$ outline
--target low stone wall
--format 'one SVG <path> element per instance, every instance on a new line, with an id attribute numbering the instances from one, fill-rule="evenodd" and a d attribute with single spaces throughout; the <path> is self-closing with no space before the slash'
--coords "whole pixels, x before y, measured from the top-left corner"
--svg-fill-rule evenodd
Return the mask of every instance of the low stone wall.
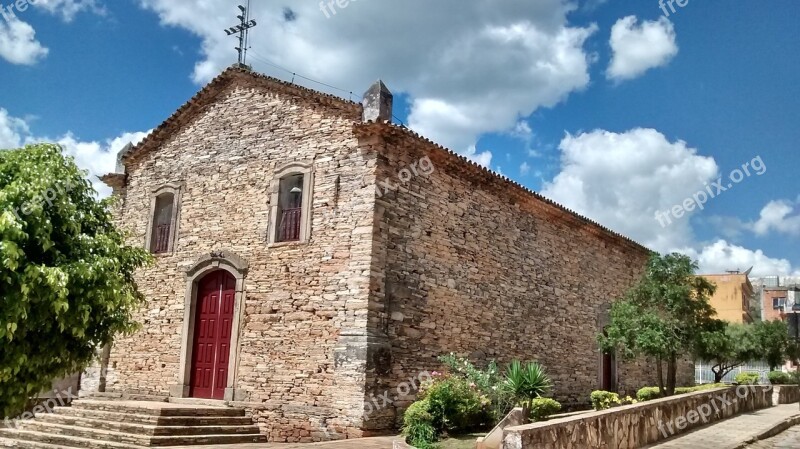
<path id="1" fill-rule="evenodd" d="M 800 386 L 796 385 L 773 385 L 773 405 L 786 404 L 800 402 Z"/>
<path id="2" fill-rule="evenodd" d="M 596 448 L 633 449 L 642 447 L 688 431 L 695 428 L 739 414 L 772 406 L 772 386 L 744 386 L 703 391 L 640 403 L 582 415 L 527 425 L 507 428 L 504 434 L 503 449 L 565 449 Z"/>

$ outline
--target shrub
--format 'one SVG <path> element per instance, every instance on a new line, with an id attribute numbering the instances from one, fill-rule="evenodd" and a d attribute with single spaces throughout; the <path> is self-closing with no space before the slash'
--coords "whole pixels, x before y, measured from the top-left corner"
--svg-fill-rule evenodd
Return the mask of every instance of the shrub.
<path id="1" fill-rule="evenodd" d="M 406 436 L 406 442 L 411 445 L 420 449 L 426 449 L 433 448 L 435 443 L 438 439 L 438 433 L 433 424 L 434 419 L 430 409 L 431 405 L 429 399 L 425 399 L 415 402 L 405 411 L 404 418 L 403 434 Z"/>
<path id="2" fill-rule="evenodd" d="M 655 399 L 661 398 L 661 393 L 659 387 L 643 387 L 637 391 L 637 399 L 640 401 L 649 401 Z"/>
<path id="3" fill-rule="evenodd" d="M 631 404 L 639 402 L 628 395 L 621 399 L 617 393 L 600 390 L 596 390 L 591 393 L 590 398 L 591 396 L 592 407 L 596 410 L 604 410 L 615 406 Z"/>
<path id="4" fill-rule="evenodd" d="M 758 383 L 760 376 L 757 372 L 743 372 L 735 375 L 735 382 L 739 384 L 754 384 Z"/>
<path id="5" fill-rule="evenodd" d="M 530 409 L 530 416 L 533 421 L 542 421 L 561 410 L 562 407 L 560 403 L 550 398 L 536 398 L 531 402 Z"/>
<path id="6" fill-rule="evenodd" d="M 443 431 L 458 432 L 479 428 L 491 423 L 490 402 L 486 397 L 481 395 L 475 387 L 462 378 L 454 376 L 443 376 L 433 381 L 422 393 L 423 399 L 427 399 L 430 405 L 429 409 L 432 416 L 432 423 L 438 434 Z"/>
<path id="7" fill-rule="evenodd" d="M 692 387 L 677 387 L 675 390 L 675 394 L 683 394 L 712 389 L 728 387 L 728 385 L 720 383 L 718 384 L 705 384 Z M 661 396 L 660 391 L 658 387 L 644 387 L 637 391 L 637 399 L 640 401 L 647 401 L 660 398 Z"/>
<path id="8" fill-rule="evenodd" d="M 779 371 L 773 371 L 768 373 L 768 378 L 770 383 L 774 385 L 784 385 L 792 383 L 792 376 L 786 373 Z"/>
<path id="9" fill-rule="evenodd" d="M 514 406 L 514 400 L 502 387 L 504 379 L 495 361 L 491 360 L 483 370 L 472 364 L 468 359 L 451 353 L 438 358 L 447 367 L 449 372 L 466 380 L 477 388 L 481 394 L 485 396 L 490 400 L 491 404 L 492 421 L 498 421 L 506 415 Z"/>

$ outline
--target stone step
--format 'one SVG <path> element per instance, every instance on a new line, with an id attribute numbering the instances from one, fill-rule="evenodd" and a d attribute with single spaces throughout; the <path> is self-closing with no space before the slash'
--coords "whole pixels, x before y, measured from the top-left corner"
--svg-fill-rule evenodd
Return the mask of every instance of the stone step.
<path id="1" fill-rule="evenodd" d="M 142 415 L 167 416 L 244 416 L 246 412 L 242 409 L 225 407 L 197 406 L 156 402 L 149 403 L 145 402 L 125 401 L 105 401 L 85 399 L 81 399 L 73 402 L 72 407 L 88 410 L 94 410 L 138 414 Z"/>
<path id="2" fill-rule="evenodd" d="M 64 415 L 48 414 L 39 416 L 35 422 L 29 421 L 25 428 L 29 430 L 41 430 L 37 428 L 50 424 L 76 428 L 108 430 L 108 431 L 126 433 L 150 437 L 155 436 L 207 435 L 246 435 L 259 434 L 259 429 L 257 425 L 209 426 L 178 426 L 148 425 L 136 423 L 129 423 L 89 419 Z"/>
<path id="3" fill-rule="evenodd" d="M 84 447 L 102 449 L 174 446 L 238 444 L 266 442 L 265 437 L 259 434 L 239 435 L 235 434 L 221 435 L 197 435 L 153 436 L 141 435 L 97 429 L 73 427 L 35 421 L 27 421 L 20 424 L 20 429 L 4 431 L 10 435 L 2 435 L 13 439 L 76 447 Z"/>
<path id="4" fill-rule="evenodd" d="M 173 426 L 153 423 L 148 424 L 86 418 L 61 414 L 44 414 L 37 417 L 37 422 L 49 423 L 67 426 L 108 430 L 118 432 L 130 433 L 139 435 L 158 436 L 183 435 L 214 435 L 237 434 L 259 434 L 259 427 L 251 423 L 243 425 L 239 424 L 231 425 L 177 425 Z"/>
<path id="5" fill-rule="evenodd" d="M 51 415 L 62 416 L 67 416 L 77 418 L 84 418 L 93 420 L 156 426 L 185 426 L 189 427 L 196 426 L 248 426 L 253 424 L 251 418 L 244 416 L 187 416 L 169 417 L 150 415 L 144 415 L 132 413 L 124 413 L 109 411 L 86 409 L 71 407 L 57 407 Z"/>
<path id="6" fill-rule="evenodd" d="M 46 444 L 48 448 L 53 446 L 61 448 L 66 447 L 72 448 L 73 447 L 91 449 L 140 449 L 145 446 L 133 445 L 107 441 L 98 441 L 90 439 L 71 436 L 57 435 L 18 429 L 2 429 L 0 432 L 0 438 L 12 440 L 14 445 L 10 447 L 44 447 L 40 444 Z"/>
<path id="7" fill-rule="evenodd" d="M 65 446 L 59 446 L 45 443 L 29 441 L 17 440 L 12 440 L 8 439 L 0 438 L 0 448 L 10 448 L 35 449 L 61 449 Z"/>

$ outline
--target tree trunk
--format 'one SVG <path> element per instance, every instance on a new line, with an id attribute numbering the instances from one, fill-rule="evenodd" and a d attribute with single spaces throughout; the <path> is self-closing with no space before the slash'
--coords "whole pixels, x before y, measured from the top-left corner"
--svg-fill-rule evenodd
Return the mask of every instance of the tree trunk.
<path id="1" fill-rule="evenodd" d="M 677 376 L 676 367 L 677 363 L 676 359 L 676 355 L 674 354 L 670 354 L 667 367 L 667 376 L 666 395 L 670 396 L 674 395 L 675 391 L 676 383 L 676 374 Z"/>
<path id="2" fill-rule="evenodd" d="M 664 387 L 663 373 L 661 359 L 660 357 L 656 359 L 657 369 L 657 374 L 659 391 L 662 397 L 666 395 L 666 391 Z"/>
<path id="3" fill-rule="evenodd" d="M 725 368 L 722 366 L 718 366 L 716 370 L 713 366 L 712 369 L 713 374 L 714 372 L 714 383 L 721 383 L 722 379 L 726 373 L 725 372 Z"/>

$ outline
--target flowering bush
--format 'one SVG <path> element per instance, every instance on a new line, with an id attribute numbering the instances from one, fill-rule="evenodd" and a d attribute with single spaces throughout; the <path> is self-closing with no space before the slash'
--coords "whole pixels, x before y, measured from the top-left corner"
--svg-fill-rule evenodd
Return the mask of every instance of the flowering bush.
<path id="1" fill-rule="evenodd" d="M 514 406 L 514 400 L 512 396 L 505 391 L 502 387 L 504 379 L 496 362 L 490 360 L 485 369 L 478 368 L 467 359 L 463 357 L 459 357 L 452 353 L 439 357 L 439 360 L 448 368 L 449 372 L 456 376 L 463 378 L 477 389 L 484 396 L 488 398 L 491 403 L 490 409 L 493 421 L 498 421 L 506 415 Z"/>
<path id="2" fill-rule="evenodd" d="M 404 414 L 404 433 L 409 444 L 419 448 L 426 447 L 438 440 L 439 435 L 446 433 L 455 433 L 464 432 L 485 427 L 494 423 L 491 411 L 491 401 L 479 391 L 476 385 L 460 377 L 433 372 L 431 380 L 424 383 L 420 390 L 420 399 L 409 407 Z"/>

